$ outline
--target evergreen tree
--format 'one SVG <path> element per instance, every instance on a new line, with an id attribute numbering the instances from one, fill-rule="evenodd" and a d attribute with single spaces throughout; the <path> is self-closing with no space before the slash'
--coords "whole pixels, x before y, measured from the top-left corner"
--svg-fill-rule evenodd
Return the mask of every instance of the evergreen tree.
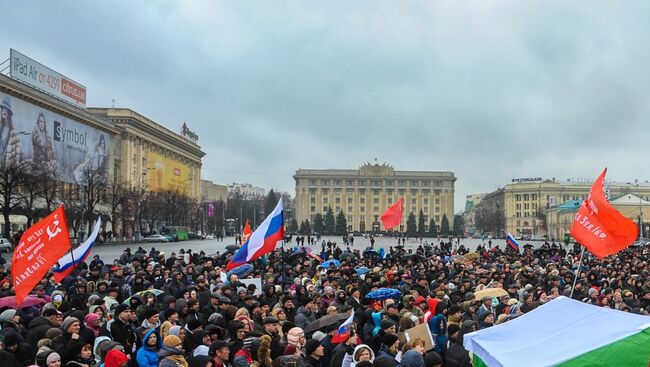
<path id="1" fill-rule="evenodd" d="M 294 233 L 298 231 L 298 224 L 295 218 L 291 218 L 289 221 L 287 230 L 288 230 L 289 233 Z"/>
<path id="2" fill-rule="evenodd" d="M 418 220 L 418 225 L 417 232 L 418 236 L 422 237 L 424 236 L 426 231 L 425 226 L 426 225 L 424 217 L 423 210 L 421 209 L 419 213 Z"/>
<path id="3" fill-rule="evenodd" d="M 320 234 L 324 234 L 324 226 L 323 217 L 321 213 L 317 213 L 315 216 L 314 220 L 314 224 L 313 231 L 316 233 Z"/>
<path id="4" fill-rule="evenodd" d="M 273 189 L 271 189 L 268 194 L 265 200 L 264 205 L 264 217 L 266 218 L 273 210 L 277 204 L 279 199 Z"/>
<path id="5" fill-rule="evenodd" d="M 462 216 L 463 215 L 454 215 L 452 230 L 454 236 L 460 237 L 464 235 L 464 220 Z"/>
<path id="6" fill-rule="evenodd" d="M 429 225 L 429 229 L 428 234 L 430 237 L 435 238 L 438 236 L 437 226 L 434 219 L 432 218 L 430 221 Z"/>
<path id="7" fill-rule="evenodd" d="M 347 234 L 347 221 L 345 215 L 341 209 L 336 218 L 336 234 L 342 236 Z"/>
<path id="8" fill-rule="evenodd" d="M 299 234 L 304 235 L 308 235 L 311 231 L 310 224 L 309 220 L 306 220 L 301 223 L 299 231 Z"/>
<path id="9" fill-rule="evenodd" d="M 323 234 L 327 235 L 331 235 L 335 234 L 336 226 L 332 208 L 328 206 L 328 210 L 324 218 L 324 229 Z"/>
<path id="10" fill-rule="evenodd" d="M 415 237 L 417 234 L 416 219 L 415 215 L 411 212 L 407 220 L 406 227 L 406 233 L 408 237 Z"/>
<path id="11" fill-rule="evenodd" d="M 443 236 L 448 236 L 450 235 L 450 231 L 449 222 L 447 217 L 446 214 L 444 214 L 441 222 L 440 233 Z"/>

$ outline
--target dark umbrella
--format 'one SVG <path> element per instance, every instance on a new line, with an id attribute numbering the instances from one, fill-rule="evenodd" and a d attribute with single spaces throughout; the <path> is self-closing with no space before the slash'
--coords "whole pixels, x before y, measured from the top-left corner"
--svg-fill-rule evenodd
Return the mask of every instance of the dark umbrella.
<path id="1" fill-rule="evenodd" d="M 290 254 L 288 257 L 288 262 L 292 263 L 297 261 L 301 259 L 306 256 L 307 256 L 307 253 L 303 252 L 297 252 Z"/>
<path id="2" fill-rule="evenodd" d="M 235 253 L 240 249 L 240 246 L 236 245 L 228 245 L 227 247 L 226 245 L 226 250 L 230 252 Z"/>
<path id="3" fill-rule="evenodd" d="M 350 315 L 347 313 L 338 313 L 340 314 L 328 315 L 324 316 L 309 324 L 308 324 L 304 330 L 305 334 L 308 334 L 328 326 L 338 324 L 342 321 L 347 319 Z"/>
<path id="4" fill-rule="evenodd" d="M 409 260 L 411 260 L 415 262 L 422 261 L 426 261 L 427 259 L 424 255 L 413 253 L 409 254 L 407 254 L 402 257 L 401 260 L 402 262 L 406 262 Z"/>
<path id="5" fill-rule="evenodd" d="M 532 249 L 534 246 L 530 244 L 525 244 L 523 247 L 523 248 L 528 249 Z"/>
<path id="6" fill-rule="evenodd" d="M 363 256 L 367 258 L 371 258 L 378 257 L 379 255 L 376 251 L 372 250 L 366 250 L 363 252 Z"/>
<path id="7" fill-rule="evenodd" d="M 243 277 L 249 274 L 254 268 L 254 266 L 250 264 L 244 264 L 234 268 L 227 272 L 227 276 L 228 278 L 233 274 L 237 275 L 239 277 Z"/>
<path id="8" fill-rule="evenodd" d="M 346 252 L 348 251 L 344 252 L 339 256 L 339 258 L 341 261 L 345 261 L 348 258 L 353 258 L 356 256 L 351 252 Z"/>
<path id="9" fill-rule="evenodd" d="M 367 294 L 365 297 L 369 299 L 378 300 L 383 300 L 391 298 L 394 299 L 398 299 L 400 298 L 402 293 L 399 290 L 390 288 L 381 288 Z"/>

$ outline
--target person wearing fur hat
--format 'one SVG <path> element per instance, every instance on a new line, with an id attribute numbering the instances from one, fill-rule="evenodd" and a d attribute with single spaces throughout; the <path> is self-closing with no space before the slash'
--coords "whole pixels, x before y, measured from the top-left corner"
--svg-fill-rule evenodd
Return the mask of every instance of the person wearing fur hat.
<path id="1" fill-rule="evenodd" d="M 399 365 L 397 360 L 399 351 L 399 340 L 396 334 L 385 334 L 382 339 L 380 350 L 378 355 L 373 364 L 379 367 L 395 367 Z"/>
<path id="2" fill-rule="evenodd" d="M 160 335 L 156 329 L 149 329 L 146 333 L 143 339 L 143 345 L 138 350 L 136 354 L 136 360 L 139 367 L 157 367 L 159 363 L 158 352 L 162 345 L 162 340 Z"/>
<path id="3" fill-rule="evenodd" d="M 179 337 L 174 335 L 168 335 L 163 341 L 163 345 L 158 352 L 159 363 L 158 366 L 161 367 L 189 367 L 187 362 L 184 357 L 183 343 Z"/>

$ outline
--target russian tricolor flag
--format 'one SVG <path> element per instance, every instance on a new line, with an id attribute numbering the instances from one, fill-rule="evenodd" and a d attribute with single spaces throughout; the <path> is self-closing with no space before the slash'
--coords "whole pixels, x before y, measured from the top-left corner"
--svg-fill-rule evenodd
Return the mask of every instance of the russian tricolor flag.
<path id="1" fill-rule="evenodd" d="M 349 338 L 351 331 L 352 326 L 354 317 L 354 310 L 349 318 L 342 323 L 338 329 L 336 334 L 332 337 L 331 341 L 333 344 L 345 342 Z"/>
<path id="2" fill-rule="evenodd" d="M 74 271 L 78 265 L 87 259 L 99 233 L 101 225 L 101 219 L 98 219 L 96 223 L 93 231 L 83 244 L 72 251 L 73 254 L 69 253 L 60 258 L 58 262 L 59 266 L 54 269 L 54 276 L 57 282 L 61 282 L 66 277 Z"/>
<path id="3" fill-rule="evenodd" d="M 509 233 L 508 232 L 506 239 L 506 243 L 514 250 L 518 252 L 519 252 L 519 245 L 518 243 L 513 236 Z"/>
<path id="4" fill-rule="evenodd" d="M 227 265 L 225 269 L 229 270 L 238 266 L 255 260 L 266 254 L 272 252 L 275 248 L 277 242 L 284 239 L 285 232 L 284 229 L 283 206 L 283 200 L 281 197 L 275 208 L 260 225 L 250 236 Z"/>

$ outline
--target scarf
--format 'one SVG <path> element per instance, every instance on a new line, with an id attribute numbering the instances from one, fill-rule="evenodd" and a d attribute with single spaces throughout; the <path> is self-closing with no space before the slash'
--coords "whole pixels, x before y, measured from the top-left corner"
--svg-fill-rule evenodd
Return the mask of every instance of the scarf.
<path id="1" fill-rule="evenodd" d="M 171 355 L 166 357 L 166 359 L 172 360 L 174 362 L 178 365 L 184 367 L 189 367 L 188 364 L 183 355 Z"/>

